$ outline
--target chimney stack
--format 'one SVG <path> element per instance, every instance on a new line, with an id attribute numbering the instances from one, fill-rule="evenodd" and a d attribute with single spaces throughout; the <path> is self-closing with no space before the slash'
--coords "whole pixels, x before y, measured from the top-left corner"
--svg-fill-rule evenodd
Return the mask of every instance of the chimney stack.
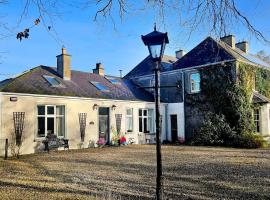
<path id="1" fill-rule="evenodd" d="M 185 51 L 180 49 L 181 50 L 176 51 L 175 54 L 177 59 L 179 59 L 183 57 L 186 53 Z"/>
<path id="2" fill-rule="evenodd" d="M 60 76 L 65 80 L 70 80 L 71 78 L 71 72 L 70 68 L 71 60 L 71 56 L 66 53 L 66 50 L 63 46 L 62 50 L 62 54 L 61 54 L 55 57 L 57 57 L 57 71 Z"/>
<path id="3" fill-rule="evenodd" d="M 93 73 L 96 74 L 101 75 L 99 76 L 104 76 L 105 74 L 104 73 L 104 69 L 101 63 L 96 63 L 96 67 L 97 68 L 93 69 Z"/>
<path id="4" fill-rule="evenodd" d="M 229 36 L 225 36 L 221 38 L 220 37 L 221 41 L 222 41 L 228 45 L 233 49 L 235 49 L 235 36 L 233 35 L 227 35 Z"/>
<path id="5" fill-rule="evenodd" d="M 243 42 L 236 43 L 236 47 L 245 53 L 248 53 L 248 49 L 249 51 L 248 46 L 248 42 L 246 41 L 241 41 Z"/>

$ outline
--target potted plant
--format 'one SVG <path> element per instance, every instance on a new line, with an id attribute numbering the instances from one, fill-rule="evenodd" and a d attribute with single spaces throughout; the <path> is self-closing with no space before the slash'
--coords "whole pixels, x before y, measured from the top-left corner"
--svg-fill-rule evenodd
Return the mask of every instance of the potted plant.
<path id="1" fill-rule="evenodd" d="M 97 142 L 98 147 L 100 147 L 100 148 L 104 146 L 105 144 L 105 139 L 103 138 L 99 138 L 99 140 Z"/>

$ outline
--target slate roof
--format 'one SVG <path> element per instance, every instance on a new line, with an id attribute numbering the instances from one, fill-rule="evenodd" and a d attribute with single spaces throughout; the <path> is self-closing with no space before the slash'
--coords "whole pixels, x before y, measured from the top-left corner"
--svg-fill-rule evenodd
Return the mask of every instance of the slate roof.
<path id="1" fill-rule="evenodd" d="M 72 70 L 71 74 L 71 81 L 64 80 L 57 74 L 56 68 L 44 66 L 39 66 L 32 69 L 15 78 L 7 80 L 0 82 L 0 91 L 3 92 L 21 93 L 34 94 L 50 95 L 65 96 L 71 96 L 92 98 L 109 99 L 123 100 L 140 101 L 154 101 L 153 96 L 148 92 L 140 88 L 131 81 L 122 79 L 118 77 L 113 77 L 118 80 L 119 80 L 119 84 L 112 84 L 109 80 L 102 76 L 96 74 Z M 61 84 L 61 86 L 55 87 L 51 86 L 49 82 L 42 75 L 54 76 Z M 90 81 L 95 81 L 100 83 L 107 87 L 109 91 L 101 91 L 96 88 Z"/>
<path id="2" fill-rule="evenodd" d="M 256 91 L 253 91 L 253 94 L 252 103 L 256 103 L 254 104 L 259 103 L 269 103 L 270 102 L 268 98 L 261 94 Z"/>
<path id="3" fill-rule="evenodd" d="M 124 77 L 126 79 L 141 76 L 146 75 L 153 74 L 153 69 L 154 63 L 151 58 L 152 57 L 148 56 L 135 67 Z M 169 71 L 172 70 L 172 65 L 177 59 L 174 57 L 166 55 L 164 55 L 161 62 L 161 72 Z"/>
<path id="4" fill-rule="evenodd" d="M 177 69 L 188 68 L 196 66 L 205 65 L 217 62 L 236 60 L 249 63 L 253 65 L 258 65 L 262 67 L 266 67 L 270 69 L 270 65 L 264 62 L 254 55 L 248 53 L 244 53 L 244 52 L 237 48 L 234 49 L 225 43 L 221 41 L 216 40 L 211 37 L 208 37 L 204 40 L 198 45 L 186 54 L 183 57 L 173 64 L 173 69 Z"/>

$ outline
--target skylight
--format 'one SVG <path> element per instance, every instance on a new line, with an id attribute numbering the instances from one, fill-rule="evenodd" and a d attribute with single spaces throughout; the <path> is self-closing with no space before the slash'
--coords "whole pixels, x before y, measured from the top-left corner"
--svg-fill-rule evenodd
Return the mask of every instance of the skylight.
<path id="1" fill-rule="evenodd" d="M 105 77 L 113 84 L 120 84 L 119 80 L 111 77 Z"/>
<path id="2" fill-rule="evenodd" d="M 108 91 L 108 88 L 102 84 L 98 82 L 91 81 L 91 82 L 95 87 L 101 91 Z"/>
<path id="3" fill-rule="evenodd" d="M 52 86 L 57 87 L 55 86 L 60 86 L 60 82 L 58 80 L 57 81 L 55 77 L 45 75 L 43 76 L 51 85 Z"/>

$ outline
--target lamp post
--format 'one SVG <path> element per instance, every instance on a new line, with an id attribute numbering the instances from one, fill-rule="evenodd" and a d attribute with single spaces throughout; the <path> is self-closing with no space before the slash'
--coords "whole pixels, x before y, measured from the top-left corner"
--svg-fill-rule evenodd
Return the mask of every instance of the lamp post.
<path id="1" fill-rule="evenodd" d="M 169 42 L 168 38 L 167 33 L 162 33 L 157 31 L 155 25 L 154 30 L 154 31 L 144 36 L 142 36 L 142 39 L 144 43 L 148 48 L 150 55 L 152 59 L 155 64 L 154 68 L 155 76 L 155 101 L 156 123 L 156 158 L 157 166 L 156 187 L 156 199 L 158 200 L 163 199 L 163 183 L 162 166 L 161 145 L 161 140 L 160 138 L 161 134 L 161 129 L 160 104 L 160 63 L 164 53 L 165 45 Z"/>

